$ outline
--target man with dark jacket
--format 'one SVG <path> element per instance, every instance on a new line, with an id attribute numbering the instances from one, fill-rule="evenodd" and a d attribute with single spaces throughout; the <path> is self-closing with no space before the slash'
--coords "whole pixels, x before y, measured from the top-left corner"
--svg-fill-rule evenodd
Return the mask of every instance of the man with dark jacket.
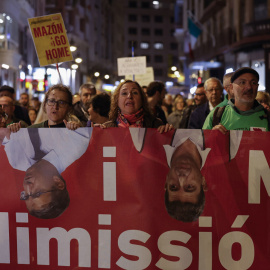
<path id="1" fill-rule="evenodd" d="M 190 117 L 194 110 L 199 106 L 207 102 L 207 99 L 204 88 L 204 83 L 201 83 L 197 85 L 197 90 L 196 88 L 194 100 L 195 100 L 195 105 L 191 105 L 184 108 L 183 117 L 180 123 L 179 128 L 184 128 L 184 129 L 188 128 L 188 125 Z"/>
<path id="2" fill-rule="evenodd" d="M 29 125 L 31 125 L 31 122 L 29 118 L 27 109 L 18 105 L 15 104 L 15 108 L 14 113 L 15 118 L 20 119 L 18 120 L 22 120 L 25 122 Z M 15 92 L 14 88 L 13 88 L 9 86 L 5 85 L 0 87 L 0 97 L 7 96 L 15 100 Z"/>
<path id="3" fill-rule="evenodd" d="M 90 100 L 92 97 L 96 95 L 96 89 L 94 85 L 92 84 L 87 83 L 80 86 L 79 92 L 81 100 L 74 104 L 74 112 L 75 116 L 79 119 L 83 127 L 85 127 L 87 123 L 89 115 L 87 109 L 86 105 Z"/>
<path id="4" fill-rule="evenodd" d="M 163 99 L 165 98 L 166 91 L 164 83 L 159 81 L 154 81 L 150 83 L 147 88 L 147 98 L 150 110 L 154 116 L 162 120 L 162 121 L 165 125 L 167 122 L 165 114 L 161 107 Z"/>
<path id="5" fill-rule="evenodd" d="M 208 100 L 209 101 L 205 103 L 194 110 L 190 117 L 189 122 L 188 128 L 191 129 L 202 129 L 205 120 L 207 116 L 221 101 L 221 97 L 223 88 L 222 84 L 220 80 L 214 77 L 212 77 L 205 81 L 204 86 L 206 96 Z"/>

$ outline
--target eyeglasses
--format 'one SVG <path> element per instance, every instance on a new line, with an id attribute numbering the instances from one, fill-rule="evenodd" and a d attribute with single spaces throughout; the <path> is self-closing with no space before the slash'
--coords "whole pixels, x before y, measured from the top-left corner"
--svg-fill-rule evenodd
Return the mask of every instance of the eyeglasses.
<path id="1" fill-rule="evenodd" d="M 217 88 L 214 88 L 210 89 L 205 90 L 210 93 L 214 92 L 212 91 L 219 92 L 223 89 Z"/>
<path id="2" fill-rule="evenodd" d="M 257 83 L 257 81 L 252 81 L 242 80 L 238 82 L 233 82 L 242 88 L 247 87 L 249 85 L 252 87 L 256 87 L 260 84 Z"/>
<path id="3" fill-rule="evenodd" d="M 67 107 L 65 106 L 69 105 L 69 103 L 63 100 L 59 100 L 57 101 L 54 99 L 47 99 L 47 102 L 48 106 L 52 106 L 56 105 L 60 107 Z"/>
<path id="4" fill-rule="evenodd" d="M 43 194 L 55 191 L 55 188 L 54 190 L 44 191 L 43 192 L 41 191 L 37 192 L 33 194 L 26 194 L 25 190 L 24 192 L 23 190 L 20 194 L 20 200 L 27 200 L 30 198 L 28 197 L 36 198 L 40 197 Z"/>

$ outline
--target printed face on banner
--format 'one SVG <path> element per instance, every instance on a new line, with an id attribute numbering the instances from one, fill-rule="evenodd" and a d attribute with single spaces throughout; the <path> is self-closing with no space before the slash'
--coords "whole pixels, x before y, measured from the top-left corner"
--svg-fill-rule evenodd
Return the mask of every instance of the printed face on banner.
<path id="1" fill-rule="evenodd" d="M 63 194 L 67 193 L 66 187 L 64 181 L 58 173 L 55 167 L 49 162 L 45 160 L 40 160 L 27 169 L 23 182 L 23 186 L 24 190 L 21 194 L 20 199 L 25 201 L 27 209 L 31 215 L 41 218 L 53 218 L 61 215 L 68 205 L 68 201 L 64 208 L 60 210 L 63 198 L 64 198 Z"/>
<path id="2" fill-rule="evenodd" d="M 40 210 L 45 207 L 44 206 L 49 204 L 52 200 L 52 196 L 51 192 L 47 192 L 53 189 L 53 180 L 49 178 L 47 180 L 45 176 L 45 175 L 40 172 L 37 168 L 36 166 L 31 166 L 26 172 L 25 177 L 23 183 L 24 191 L 24 195 L 28 197 L 25 201 L 26 203 L 27 208 L 29 211 L 34 210 Z M 31 195 L 36 194 L 33 196 Z M 40 196 L 36 196 L 39 195 L 40 193 Z"/>
<path id="3" fill-rule="evenodd" d="M 226 136 L 210 130 L 185 130 L 180 129 L 161 134 L 156 129 L 116 128 L 101 129 L 93 128 L 81 128 L 75 131 L 60 128 L 56 129 L 42 128 L 35 135 L 39 137 L 48 152 L 46 158 L 52 154 L 52 164 L 44 158 L 40 161 L 34 160 L 32 154 L 34 139 L 29 136 L 29 129 L 22 129 L 5 139 L 0 148 L 0 178 L 2 185 L 0 192 L 2 203 L 0 207 L 0 231 L 1 235 L 0 256 L 1 269 L 10 270 L 59 269 L 132 269 L 231 269 L 252 269 L 269 270 L 270 252 L 268 240 L 269 222 L 269 203 L 270 155 L 269 151 L 270 137 L 269 132 L 233 131 Z M 173 185 L 186 188 L 188 192 L 203 190 L 204 182 L 202 175 L 206 178 L 209 189 L 206 195 L 205 209 L 196 222 L 176 220 L 169 216 L 164 206 L 163 193 L 166 175 L 169 181 L 173 181 Z M 37 210 L 54 202 L 57 191 L 66 185 L 56 177 L 65 179 L 70 193 L 70 203 L 64 213 L 53 219 L 47 217 L 42 219 L 29 215 L 24 202 L 19 200 L 19 192 L 25 188 L 24 200 L 30 202 L 38 197 L 44 200 L 35 205 Z M 196 199 L 174 206 L 181 208 L 185 215 L 198 214 L 200 210 L 194 206 Z M 231 156 L 232 148 L 236 154 Z"/>
<path id="4" fill-rule="evenodd" d="M 133 114 L 137 112 L 142 106 L 142 100 L 141 95 L 139 91 L 138 86 L 134 83 L 125 83 L 120 90 L 118 102 L 118 106 L 120 109 L 122 114 Z"/>
<path id="5" fill-rule="evenodd" d="M 199 169 L 192 159 L 182 156 L 181 157 L 173 158 L 171 165 L 171 168 L 169 172 L 166 180 L 166 184 L 168 191 L 169 197 L 169 201 L 175 201 L 188 202 L 194 204 L 198 203 L 198 197 L 201 191 L 203 182 L 203 178 Z"/>

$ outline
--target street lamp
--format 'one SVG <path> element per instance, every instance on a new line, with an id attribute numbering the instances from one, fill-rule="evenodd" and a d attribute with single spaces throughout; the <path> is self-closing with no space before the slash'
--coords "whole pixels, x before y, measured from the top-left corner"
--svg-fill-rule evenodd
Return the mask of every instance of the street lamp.
<path id="1" fill-rule="evenodd" d="M 99 77 L 100 73 L 99 72 L 95 72 L 94 75 L 95 77 Z"/>
<path id="2" fill-rule="evenodd" d="M 79 53 L 78 55 L 75 59 L 75 61 L 78 65 L 79 64 L 84 60 L 80 57 Z"/>
<path id="3" fill-rule="evenodd" d="M 79 66 L 77 64 L 73 64 L 72 63 L 71 68 L 75 70 L 76 68 L 77 70 Z"/>
<path id="4" fill-rule="evenodd" d="M 76 47 L 74 42 L 73 39 L 71 39 L 70 44 L 70 51 L 73 52 L 77 50 L 77 47 Z"/>
<path id="5" fill-rule="evenodd" d="M 110 77 L 107 73 L 104 77 L 105 79 L 109 79 Z"/>
<path id="6" fill-rule="evenodd" d="M 9 65 L 5 64 L 2 64 L 2 68 L 7 69 L 9 69 Z"/>

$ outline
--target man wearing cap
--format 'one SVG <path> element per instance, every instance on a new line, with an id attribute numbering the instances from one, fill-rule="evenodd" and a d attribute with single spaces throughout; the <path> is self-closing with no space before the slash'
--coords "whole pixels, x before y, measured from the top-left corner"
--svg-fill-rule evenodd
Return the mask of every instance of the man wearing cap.
<path id="1" fill-rule="evenodd" d="M 256 97 L 258 89 L 259 75 L 254 69 L 247 67 L 242 67 L 234 72 L 231 79 L 230 89 L 234 95 L 234 99 L 230 99 L 227 104 L 223 111 L 217 124 L 213 123 L 213 119 L 215 119 L 215 112 L 217 115 L 219 108 L 217 108 L 212 112 L 207 117 L 203 126 L 203 129 L 207 129 L 220 130 L 224 135 L 229 130 L 256 130 L 269 131 L 267 115 L 262 105 L 257 102 Z"/>

